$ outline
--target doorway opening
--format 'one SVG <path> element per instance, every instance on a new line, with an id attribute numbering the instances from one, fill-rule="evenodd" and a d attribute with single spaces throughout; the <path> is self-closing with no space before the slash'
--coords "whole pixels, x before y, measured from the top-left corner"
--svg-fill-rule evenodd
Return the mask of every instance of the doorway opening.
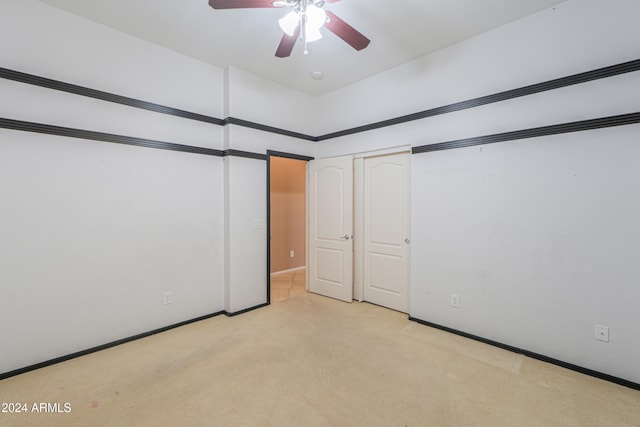
<path id="1" fill-rule="evenodd" d="M 307 162 L 313 158 L 286 153 L 267 151 L 267 221 L 268 225 L 267 272 L 267 303 L 280 302 L 307 292 L 306 279 L 306 252 L 307 248 L 306 233 L 306 170 Z"/>

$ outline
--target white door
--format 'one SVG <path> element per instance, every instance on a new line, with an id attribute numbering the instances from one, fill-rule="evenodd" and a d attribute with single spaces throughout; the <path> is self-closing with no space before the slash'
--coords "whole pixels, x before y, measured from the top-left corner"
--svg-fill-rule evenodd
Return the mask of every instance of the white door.
<path id="1" fill-rule="evenodd" d="M 349 302 L 353 299 L 352 277 L 353 273 L 353 162 L 352 157 L 340 157 L 310 161 L 309 166 L 309 266 L 309 291 Z"/>
<path id="2" fill-rule="evenodd" d="M 365 159 L 364 204 L 364 300 L 402 312 L 408 312 L 409 304 L 408 286 L 409 280 L 408 256 L 409 240 L 409 154 L 404 153 Z"/>

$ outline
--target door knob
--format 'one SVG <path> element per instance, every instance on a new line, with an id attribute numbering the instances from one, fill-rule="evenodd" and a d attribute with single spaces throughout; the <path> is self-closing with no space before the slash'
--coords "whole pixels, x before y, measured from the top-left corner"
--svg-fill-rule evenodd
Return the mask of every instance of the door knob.
<path id="1" fill-rule="evenodd" d="M 410 239 L 406 238 L 404 239 L 406 240 L 404 240 L 406 244 L 409 244 L 410 243 Z"/>
<path id="2" fill-rule="evenodd" d="M 339 237 L 343 240 L 349 240 L 350 238 L 350 236 L 349 235 L 345 235 L 341 237 Z"/>

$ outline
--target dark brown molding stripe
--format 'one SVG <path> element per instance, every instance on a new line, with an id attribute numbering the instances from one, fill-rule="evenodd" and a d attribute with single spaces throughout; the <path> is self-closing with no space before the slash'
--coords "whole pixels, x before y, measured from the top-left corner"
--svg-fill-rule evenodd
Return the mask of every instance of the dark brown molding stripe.
<path id="1" fill-rule="evenodd" d="M 0 67 L 0 78 L 83 96 L 155 112 L 189 119 L 221 126 L 231 124 L 277 134 L 310 141 L 316 141 L 317 137 L 232 117 L 222 119 L 178 109 L 162 105 L 89 88 L 64 82 Z"/>
<path id="2" fill-rule="evenodd" d="M 155 112 L 209 123 L 217 125 L 225 125 L 224 120 L 204 115 L 149 102 L 110 93 L 68 83 L 21 72 L 4 68 L 0 68 L 0 77 L 10 80 L 42 87 L 101 100 Z"/>
<path id="3" fill-rule="evenodd" d="M 231 156 L 261 160 L 266 161 L 267 154 L 256 153 L 232 149 L 219 150 L 166 142 L 141 138 L 97 132 L 72 128 L 49 125 L 45 124 L 21 121 L 10 119 L 0 118 L 0 128 L 38 133 L 75 138 L 129 145 L 151 148 L 185 152 L 221 157 Z"/>
<path id="4" fill-rule="evenodd" d="M 265 154 L 255 153 L 232 149 L 227 149 L 223 151 L 224 155 L 225 156 L 229 156 L 246 158 L 260 160 L 265 160 L 266 162 L 267 157 Z"/>
<path id="5" fill-rule="evenodd" d="M 223 151 L 214 149 L 185 145 L 134 137 L 91 131 L 65 127 L 16 120 L 4 118 L 0 118 L 0 128 L 74 138 L 97 141 L 151 148 L 200 154 L 222 157 L 226 154 Z"/>
<path id="6" fill-rule="evenodd" d="M 489 104 L 548 91 L 591 81 L 615 76 L 640 70 L 640 59 L 622 63 L 552 80 L 494 94 L 447 105 L 374 123 L 327 134 L 316 137 L 320 141 L 345 136 L 395 125 L 453 112 L 472 108 Z"/>
<path id="7" fill-rule="evenodd" d="M 272 150 L 267 150 L 267 156 L 272 156 L 285 158 L 297 160 L 310 161 L 316 159 L 313 157 L 284 152 Z"/>
<path id="8" fill-rule="evenodd" d="M 69 93 L 141 109 L 197 121 L 223 126 L 231 124 L 244 127 L 310 141 L 317 141 L 316 137 L 275 127 L 240 119 L 229 117 L 222 119 L 153 103 L 86 87 L 21 72 L 0 67 L 0 77 L 5 79 Z"/>
<path id="9" fill-rule="evenodd" d="M 618 64 L 576 74 L 464 101 L 443 106 L 357 127 L 347 129 L 319 136 L 314 136 L 262 124 L 232 117 L 221 119 L 131 98 L 21 72 L 0 67 L 0 77 L 11 80 L 111 102 L 161 113 L 223 126 L 231 124 L 299 139 L 316 142 L 373 130 L 435 116 L 543 92 L 615 76 L 640 70 L 640 58 Z"/>
<path id="10" fill-rule="evenodd" d="M 256 153 L 232 149 L 221 150 L 178 144 L 141 138 L 77 129 L 23 121 L 4 118 L 0 118 L 0 128 L 38 133 L 113 143 L 207 155 L 221 157 L 230 156 L 266 160 L 268 155 L 280 155 L 287 158 L 287 154 L 270 151 L 266 154 Z M 458 140 L 413 147 L 412 154 L 416 154 L 482 145 L 494 143 L 567 133 L 584 131 L 635 124 L 640 123 L 640 112 L 627 114 L 533 128 Z M 302 160 L 313 160 L 313 158 L 304 156 L 295 156 Z"/>
<path id="11" fill-rule="evenodd" d="M 225 124 L 231 124 L 254 129 L 267 132 L 281 135 L 315 142 L 318 141 L 317 137 L 287 130 L 279 128 L 261 124 L 232 117 L 229 117 L 224 120 Z"/>
<path id="12" fill-rule="evenodd" d="M 640 123 L 640 112 L 587 120 L 572 122 L 508 132 L 477 137 L 456 140 L 434 144 L 412 147 L 412 154 L 416 154 L 437 151 L 459 148 L 509 141 L 568 133 L 635 124 Z"/>

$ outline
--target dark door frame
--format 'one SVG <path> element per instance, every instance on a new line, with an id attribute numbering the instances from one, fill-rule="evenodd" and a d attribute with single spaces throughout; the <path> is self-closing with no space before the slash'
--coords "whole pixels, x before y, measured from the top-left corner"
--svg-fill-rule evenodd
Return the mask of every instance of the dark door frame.
<path id="1" fill-rule="evenodd" d="M 267 304 L 270 304 L 271 294 L 270 290 L 271 286 L 270 276 L 271 272 L 270 263 L 271 259 L 271 188 L 270 184 L 271 178 L 271 166 L 270 164 L 272 156 L 298 160 L 307 161 L 314 160 L 314 157 L 307 156 L 271 150 L 267 150 L 266 156 L 267 166 L 266 165 L 267 201 L 267 259 L 267 266 L 266 270 L 267 278 Z"/>

